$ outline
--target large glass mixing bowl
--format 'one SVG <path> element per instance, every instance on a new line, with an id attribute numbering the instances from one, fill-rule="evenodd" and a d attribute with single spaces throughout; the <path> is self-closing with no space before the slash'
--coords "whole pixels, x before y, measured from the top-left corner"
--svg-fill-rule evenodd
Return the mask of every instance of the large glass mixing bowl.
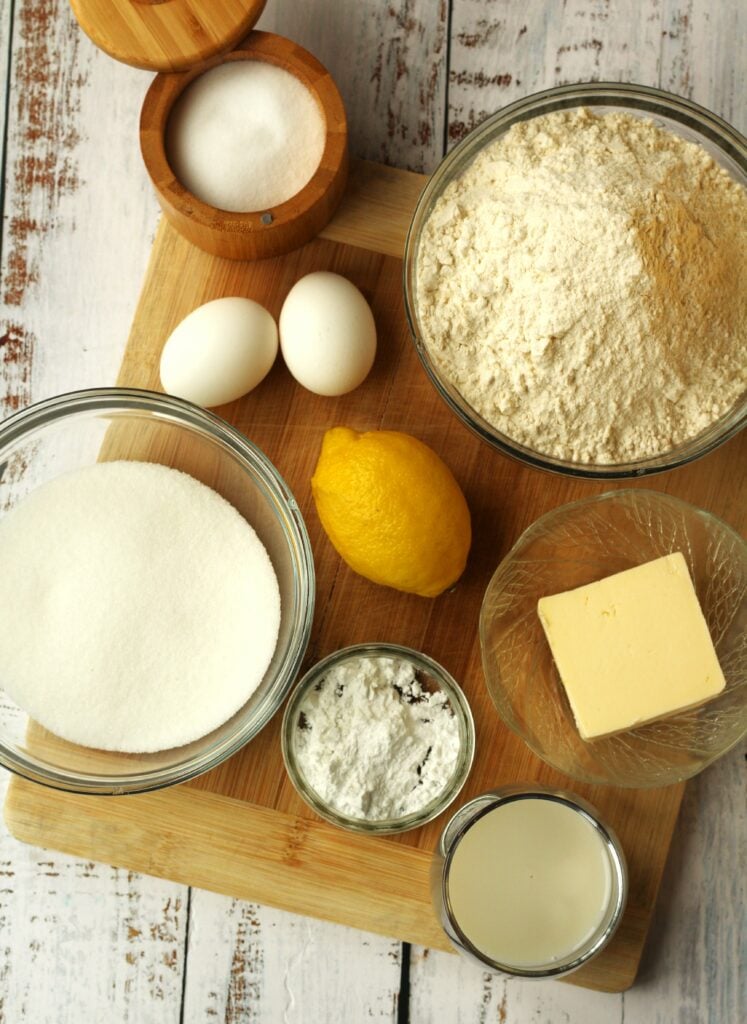
<path id="1" fill-rule="evenodd" d="M 656 125 L 702 147 L 738 182 L 747 189 L 747 138 L 717 116 L 689 100 L 646 86 L 612 83 L 593 83 L 555 87 L 511 103 L 477 127 L 445 157 L 430 179 L 417 204 L 407 238 L 405 250 L 404 285 L 407 318 L 419 358 L 438 393 L 467 427 L 496 449 L 530 466 L 574 476 L 607 479 L 636 477 L 656 473 L 686 464 L 710 452 L 738 432 L 747 422 L 747 393 L 729 411 L 697 435 L 664 452 L 625 464 L 583 463 L 563 460 L 526 446 L 496 428 L 478 413 L 441 371 L 425 343 L 417 290 L 418 261 L 423 230 L 438 199 L 451 182 L 461 176 L 481 151 L 502 137 L 515 124 L 559 110 L 586 107 L 597 113 L 625 113 L 652 119 Z"/>
<path id="2" fill-rule="evenodd" d="M 281 620 L 277 647 L 260 686 L 233 717 L 200 739 L 180 747 L 147 754 L 127 754 L 95 750 L 63 741 L 32 720 L 2 692 L 3 667 L 0 663 L 0 764 L 30 780 L 60 789 L 92 794 L 121 794 L 147 791 L 186 781 L 220 764 L 253 738 L 279 708 L 294 681 L 306 651 L 313 617 L 315 578 L 311 548 L 300 510 L 285 482 L 261 451 L 225 421 L 183 400 L 146 391 L 112 388 L 77 392 L 48 399 L 10 417 L 0 427 L 0 517 L 34 488 L 64 473 L 104 459 L 131 459 L 159 463 L 185 472 L 217 491 L 247 519 L 263 543 L 273 563 L 281 593 Z"/>

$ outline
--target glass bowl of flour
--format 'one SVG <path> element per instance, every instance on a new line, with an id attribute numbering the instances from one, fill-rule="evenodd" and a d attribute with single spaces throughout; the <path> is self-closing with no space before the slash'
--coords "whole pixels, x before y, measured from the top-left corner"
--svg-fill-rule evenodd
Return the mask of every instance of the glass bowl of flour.
<path id="1" fill-rule="evenodd" d="M 406 312 L 418 355 L 440 396 L 469 428 L 498 450 L 536 468 L 588 478 L 626 478 L 661 472 L 701 457 L 741 430 L 747 418 L 747 139 L 717 116 L 687 100 L 644 86 L 593 83 L 558 87 L 512 103 L 477 127 L 441 162 L 418 201 L 406 243 L 404 280 Z"/>
<path id="2" fill-rule="evenodd" d="M 217 766 L 251 740 L 278 710 L 296 676 L 306 650 L 313 617 L 315 580 L 311 549 L 301 513 L 286 484 L 263 453 L 225 421 L 180 399 L 145 391 L 115 388 L 79 392 L 48 399 L 12 416 L 0 425 L 0 597 L 4 626 L 0 644 L 0 764 L 30 780 L 61 789 L 96 794 L 138 793 L 182 782 Z"/>
<path id="3" fill-rule="evenodd" d="M 339 827 L 367 834 L 391 834 L 414 829 L 434 819 L 458 796 L 472 767 L 475 745 L 475 729 L 470 707 L 460 687 L 442 666 L 418 651 L 394 644 L 374 643 L 351 646 L 334 652 L 311 668 L 298 684 L 286 706 L 281 733 L 284 762 L 290 778 L 300 796 L 320 816 Z"/>

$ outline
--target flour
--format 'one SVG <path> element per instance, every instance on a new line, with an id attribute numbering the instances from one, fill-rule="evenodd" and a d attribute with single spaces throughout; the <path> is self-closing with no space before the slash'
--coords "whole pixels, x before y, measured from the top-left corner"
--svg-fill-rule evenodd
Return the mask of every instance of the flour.
<path id="1" fill-rule="evenodd" d="M 445 693 L 425 690 L 410 662 L 398 659 L 364 657 L 333 666 L 300 707 L 300 722 L 296 735 L 296 755 L 303 775 L 322 800 L 342 814 L 374 821 L 398 818 L 422 809 L 442 792 L 454 774 L 460 751 L 459 727 Z"/>
<path id="2" fill-rule="evenodd" d="M 645 120 L 626 114 L 595 115 L 582 111 L 553 113 L 519 124 L 481 153 L 436 203 L 423 232 L 418 253 L 417 296 L 424 341 L 437 367 L 485 419 L 511 438 L 541 453 L 581 463 L 623 463 L 662 453 L 701 432 L 731 408 L 747 388 L 747 194 L 704 150 Z"/>
<path id="3" fill-rule="evenodd" d="M 182 745 L 204 735 L 233 715 L 260 684 L 276 647 L 280 618 L 280 594 L 272 564 L 256 533 L 236 509 L 215 492 L 188 475 L 164 466 L 131 461 L 97 463 L 62 475 L 37 488 L 0 520 L 0 686 L 33 718 L 65 740 L 107 750 L 146 752 Z"/>

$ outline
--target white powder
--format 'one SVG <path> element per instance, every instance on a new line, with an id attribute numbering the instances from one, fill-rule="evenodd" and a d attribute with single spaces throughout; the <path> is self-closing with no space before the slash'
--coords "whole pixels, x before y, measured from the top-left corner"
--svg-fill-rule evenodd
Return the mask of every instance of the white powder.
<path id="1" fill-rule="evenodd" d="M 166 146 L 169 161 L 176 178 L 199 199 L 215 207 L 232 212 L 247 212 L 271 209 L 298 193 L 314 175 L 324 151 L 326 129 L 323 115 L 312 93 L 292 73 L 260 61 L 242 60 L 219 65 L 195 79 L 181 95 L 169 117 Z"/>
<path id="2" fill-rule="evenodd" d="M 329 806 L 350 817 L 376 821 L 402 817 L 426 806 L 444 790 L 454 774 L 460 751 L 459 726 L 443 691 L 430 692 L 422 686 L 411 663 L 399 659 L 362 657 L 332 667 L 317 688 L 312 689 L 301 706 L 296 737 L 296 756 L 307 782 Z"/>
<path id="3" fill-rule="evenodd" d="M 628 114 L 595 115 L 582 111 L 554 113 L 518 124 L 484 151 L 440 197 L 423 232 L 418 257 L 417 295 L 425 344 L 439 369 L 484 418 L 511 438 L 539 452 L 578 462 L 620 463 L 661 453 L 697 434 L 730 409 L 747 387 L 747 194 L 704 150 L 647 121 Z"/>
<path id="4" fill-rule="evenodd" d="M 0 521 L 0 613 L 0 686 L 38 722 L 61 737 L 93 748 L 137 752 L 160 750 L 190 742 L 221 724 L 242 706 L 262 680 L 276 646 L 281 612 L 278 585 L 269 557 L 252 528 L 224 498 L 184 473 L 158 465 L 135 462 L 108 462 L 67 473 L 35 489 Z"/>

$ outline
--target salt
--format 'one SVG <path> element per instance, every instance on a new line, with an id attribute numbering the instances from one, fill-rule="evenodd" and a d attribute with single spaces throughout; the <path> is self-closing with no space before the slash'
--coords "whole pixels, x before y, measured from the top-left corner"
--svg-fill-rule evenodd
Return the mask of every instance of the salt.
<path id="1" fill-rule="evenodd" d="M 229 212 L 250 212 L 271 209 L 296 195 L 309 181 L 319 165 L 325 145 L 325 119 L 313 95 L 301 81 L 288 71 L 261 61 L 241 60 L 221 64 L 195 79 L 180 96 L 168 120 L 166 145 L 169 162 L 176 177 L 199 200 Z"/>
<path id="2" fill-rule="evenodd" d="M 184 473 L 157 464 L 109 461 L 66 473 L 35 489 L 0 521 L 0 614 L 0 687 L 46 729 L 69 741 L 101 749 L 134 752 L 161 750 L 194 741 L 224 722 L 240 708 L 261 683 L 276 646 L 280 619 L 280 595 L 273 565 L 255 532 L 239 513 L 217 493 Z"/>

